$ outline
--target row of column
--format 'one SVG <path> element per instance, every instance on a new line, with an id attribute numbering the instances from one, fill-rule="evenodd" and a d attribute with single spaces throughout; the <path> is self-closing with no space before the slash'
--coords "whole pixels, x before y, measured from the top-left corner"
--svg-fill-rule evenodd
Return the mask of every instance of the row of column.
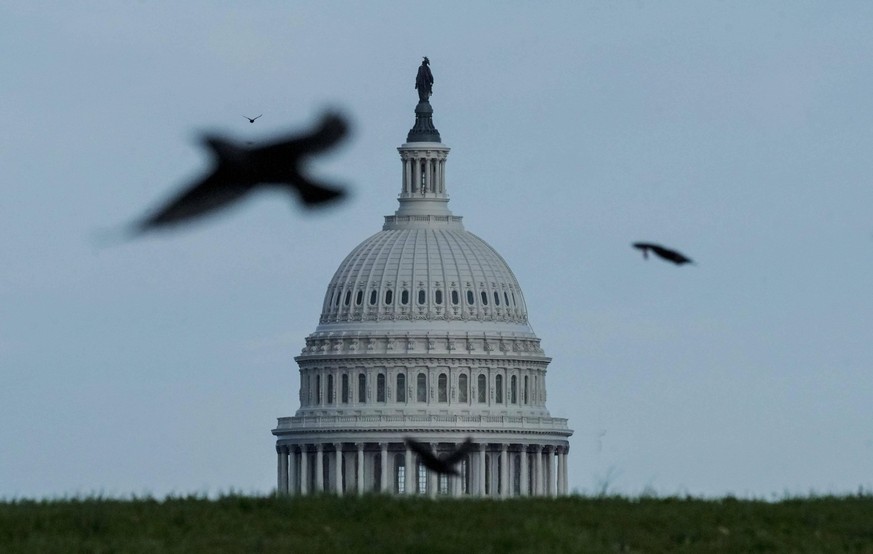
<path id="1" fill-rule="evenodd" d="M 467 495 L 492 497 L 529 496 L 556 496 L 569 494 L 567 459 L 569 448 L 565 445 L 530 445 L 481 443 L 456 466 L 460 476 L 441 476 L 420 466 L 416 454 L 402 443 L 354 443 L 354 448 L 346 448 L 347 443 L 321 443 L 297 445 L 277 445 L 278 461 L 278 493 L 283 494 L 308 494 L 329 492 L 340 495 L 347 493 L 381 492 L 389 494 L 418 494 L 458 496 Z M 431 450 L 440 455 L 442 443 L 431 443 Z"/>
<path id="2" fill-rule="evenodd" d="M 421 158 L 403 157 L 403 183 L 402 192 L 406 194 L 421 192 L 427 192 L 439 194 L 445 194 L 445 182 L 444 178 L 445 164 L 445 158 Z"/>

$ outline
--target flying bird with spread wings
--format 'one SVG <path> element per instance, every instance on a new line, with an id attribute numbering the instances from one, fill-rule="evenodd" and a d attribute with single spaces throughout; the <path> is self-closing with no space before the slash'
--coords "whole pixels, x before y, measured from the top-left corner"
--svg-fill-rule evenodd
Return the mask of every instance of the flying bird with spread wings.
<path id="1" fill-rule="evenodd" d="M 254 123 L 258 118 L 262 117 L 263 114 L 261 114 L 253 118 L 243 115 L 243 117 L 247 119 L 250 123 Z"/>
<path id="2" fill-rule="evenodd" d="M 276 187 L 297 193 L 305 208 L 312 208 L 340 198 L 345 195 L 345 190 L 311 179 L 305 172 L 304 164 L 306 160 L 331 148 L 348 134 L 349 124 L 345 118 L 335 113 L 326 113 L 312 131 L 278 138 L 261 146 L 248 147 L 217 136 L 205 135 L 202 140 L 214 156 L 214 168 L 210 173 L 190 186 L 155 212 L 134 225 L 133 232 L 139 233 L 182 223 L 228 206 L 257 188 Z"/>
<path id="3" fill-rule="evenodd" d="M 633 247 L 642 250 L 644 258 L 647 260 L 649 249 L 662 259 L 672 262 L 678 265 L 686 264 L 687 263 L 694 264 L 693 261 L 677 251 L 666 248 L 660 245 L 651 243 L 638 242 L 632 244 Z"/>
<path id="4" fill-rule="evenodd" d="M 439 474 L 459 475 L 455 466 L 470 452 L 475 448 L 471 437 L 467 437 L 466 440 L 453 451 L 438 457 L 432 453 L 429 447 L 425 444 L 416 441 L 407 436 L 404 440 L 411 450 L 416 453 L 424 466 L 433 471 Z"/>

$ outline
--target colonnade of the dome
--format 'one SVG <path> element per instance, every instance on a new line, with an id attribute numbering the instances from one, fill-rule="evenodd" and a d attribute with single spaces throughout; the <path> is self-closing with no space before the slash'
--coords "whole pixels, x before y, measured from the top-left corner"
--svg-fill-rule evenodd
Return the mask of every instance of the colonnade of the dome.
<path id="1" fill-rule="evenodd" d="M 374 442 L 341 442 L 326 438 L 321 442 L 283 443 L 277 444 L 278 464 L 278 490 L 280 494 L 303 495 L 327 493 L 340 495 L 371 493 L 460 497 L 471 496 L 502 498 L 518 496 L 555 496 L 568 494 L 567 461 L 569 448 L 566 442 L 544 444 L 515 442 L 479 442 L 456 466 L 459 475 L 439 475 L 425 468 L 416 454 L 403 443 L 389 440 Z M 458 444 L 443 442 L 428 442 L 433 453 L 439 455 L 457 448 Z"/>

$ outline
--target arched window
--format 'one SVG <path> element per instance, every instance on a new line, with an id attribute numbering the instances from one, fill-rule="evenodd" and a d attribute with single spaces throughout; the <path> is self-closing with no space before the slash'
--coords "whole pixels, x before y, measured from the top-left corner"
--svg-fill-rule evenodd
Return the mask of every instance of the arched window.
<path id="1" fill-rule="evenodd" d="M 464 403 L 468 403 L 468 377 L 465 373 L 458 376 L 458 396 L 459 402 Z"/>
<path id="2" fill-rule="evenodd" d="M 448 402 L 448 391 L 447 376 L 445 373 L 441 373 L 438 377 L 438 402 L 444 403 Z"/>
<path id="3" fill-rule="evenodd" d="M 526 374 L 524 377 L 523 398 L 522 396 L 523 401 L 524 405 L 529 403 L 529 378 Z"/>
<path id="4" fill-rule="evenodd" d="M 481 299 L 484 306 L 488 306 L 488 297 L 487 293 L 484 290 L 480 292 Z"/>
<path id="5" fill-rule="evenodd" d="M 332 374 L 328 374 L 327 379 L 327 403 L 330 404 L 334 403 L 334 377 Z"/>
<path id="6" fill-rule="evenodd" d="M 396 402 L 406 402 L 406 381 L 405 374 L 399 373 L 396 378 Z"/>
<path id="7" fill-rule="evenodd" d="M 486 403 L 487 399 L 487 382 L 485 374 L 479 374 L 477 378 L 477 399 L 479 403 Z"/>
<path id="8" fill-rule="evenodd" d="M 378 297 L 378 293 L 377 290 L 373 289 L 370 294 L 369 303 L 372 306 L 376 305 Z"/>
<path id="9" fill-rule="evenodd" d="M 406 306 L 409 302 L 409 291 L 405 289 L 403 289 L 401 293 L 401 304 Z"/>
<path id="10" fill-rule="evenodd" d="M 351 291 L 349 289 L 346 293 L 344 301 L 344 305 L 349 307 L 351 295 Z"/>
<path id="11" fill-rule="evenodd" d="M 423 373 L 419 373 L 417 376 L 417 387 L 416 400 L 419 402 L 427 402 L 427 376 Z"/>
<path id="12" fill-rule="evenodd" d="M 467 304 L 470 305 L 474 305 L 475 301 L 475 299 L 474 294 L 472 290 L 467 290 Z"/>
<path id="13" fill-rule="evenodd" d="M 385 304 L 387 305 L 391 305 L 393 300 L 393 291 L 389 289 L 385 293 Z"/>
<path id="14" fill-rule="evenodd" d="M 336 307 L 339 305 L 340 301 L 341 295 L 340 291 L 336 291 L 334 295 L 333 302 L 333 306 Z"/>
<path id="15" fill-rule="evenodd" d="M 459 294 L 457 290 L 452 290 L 451 293 L 452 304 L 455 305 L 459 304 Z"/>
<path id="16" fill-rule="evenodd" d="M 443 299 L 443 294 L 441 289 L 437 289 L 435 292 L 435 304 L 438 305 L 442 305 Z"/>
<path id="17" fill-rule="evenodd" d="M 362 304 L 363 298 L 363 292 L 362 290 L 358 290 L 356 294 L 355 303 L 358 307 Z"/>
<path id="18" fill-rule="evenodd" d="M 510 402 L 513 404 L 517 404 L 517 376 L 512 375 L 510 379 Z"/>
<path id="19" fill-rule="evenodd" d="M 418 293 L 418 304 L 420 305 L 424 305 L 426 301 L 426 293 L 424 289 L 420 289 Z"/>
<path id="20" fill-rule="evenodd" d="M 403 494 L 406 492 L 405 481 L 405 458 L 404 454 L 398 454 L 400 453 L 394 455 L 395 481 L 395 489 L 398 494 Z"/>
<path id="21" fill-rule="evenodd" d="M 494 302 L 497 307 L 498 305 L 499 307 L 500 303 L 499 293 L 496 291 L 493 292 Z"/>
<path id="22" fill-rule="evenodd" d="M 366 376 L 364 373 L 360 373 L 358 377 L 358 403 L 366 403 Z"/>
<path id="23" fill-rule="evenodd" d="M 505 290 L 504 292 L 504 296 L 505 304 L 508 306 L 510 304 L 507 292 Z"/>
<path id="24" fill-rule="evenodd" d="M 316 404 L 320 404 L 321 400 L 321 376 L 317 374 L 316 379 Z"/>
<path id="25" fill-rule="evenodd" d="M 349 392 L 350 394 L 349 385 L 349 378 L 348 374 L 343 374 L 341 380 L 341 397 L 342 403 L 349 403 Z"/>
<path id="26" fill-rule="evenodd" d="M 503 403 L 503 376 L 498 374 L 495 378 L 495 403 Z"/>
<path id="27" fill-rule="evenodd" d="M 386 388 L 385 375 L 381 373 L 377 374 L 377 402 L 386 402 Z"/>

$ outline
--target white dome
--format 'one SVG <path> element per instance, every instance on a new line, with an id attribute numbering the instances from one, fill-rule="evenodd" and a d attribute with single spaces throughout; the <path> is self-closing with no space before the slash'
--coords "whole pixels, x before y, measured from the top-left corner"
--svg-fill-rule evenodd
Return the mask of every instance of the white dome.
<path id="1" fill-rule="evenodd" d="M 427 216 L 421 217 L 424 221 L 397 223 L 398 215 L 387 218 L 386 229 L 371 236 L 355 248 L 340 265 L 329 284 L 324 301 L 319 330 L 324 331 L 343 323 L 384 321 L 388 320 L 418 322 L 426 326 L 429 321 L 439 327 L 443 321 L 453 321 L 453 328 L 457 330 L 467 322 L 478 328 L 482 322 L 497 322 L 524 326 L 519 331 L 530 332 L 523 295 L 515 277 L 502 257 L 482 239 L 464 230 L 457 218 L 453 217 L 443 225 L 428 221 Z"/>

